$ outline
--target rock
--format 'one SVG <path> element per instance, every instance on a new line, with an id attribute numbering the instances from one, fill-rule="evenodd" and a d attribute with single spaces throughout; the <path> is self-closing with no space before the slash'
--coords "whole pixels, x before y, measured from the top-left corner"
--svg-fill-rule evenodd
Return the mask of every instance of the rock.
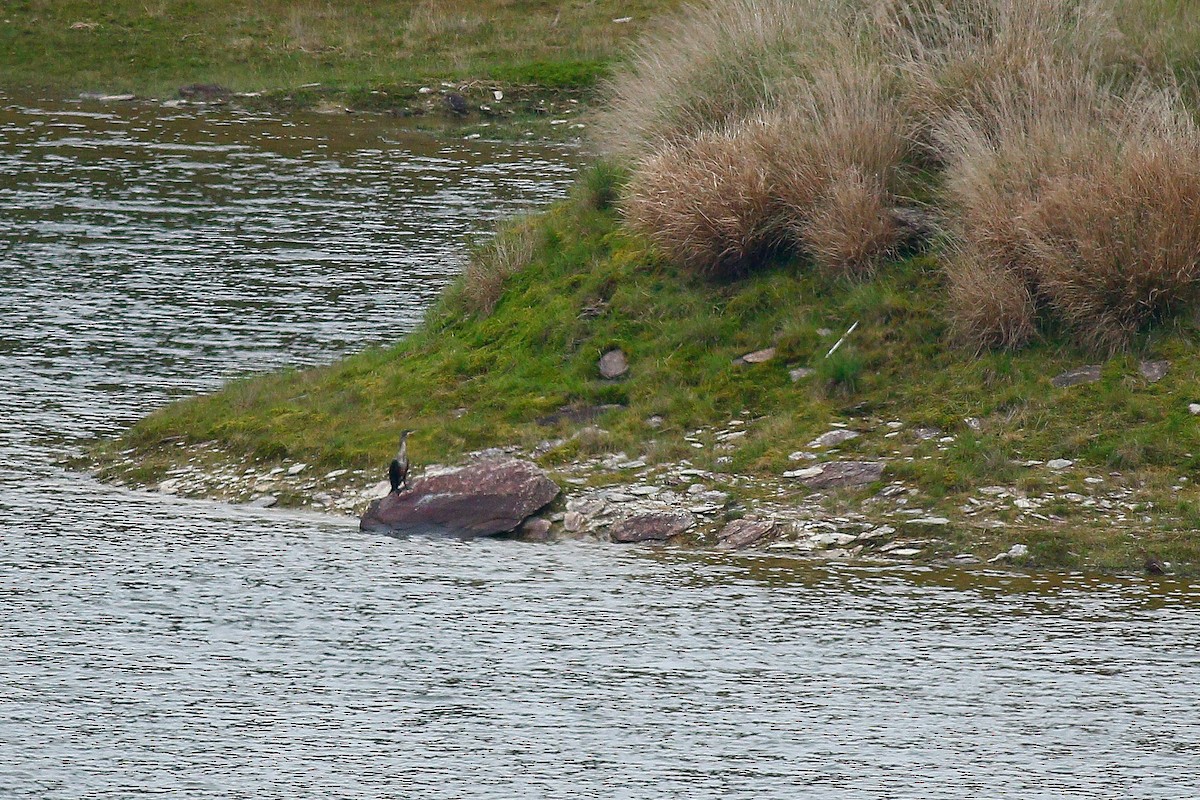
<path id="1" fill-rule="evenodd" d="M 729 522 L 718 534 L 719 541 L 718 546 L 727 549 L 739 549 L 750 545 L 762 539 L 773 536 L 778 531 L 778 524 L 772 521 L 755 521 L 742 519 Z"/>
<path id="2" fill-rule="evenodd" d="M 914 518 L 906 521 L 905 525 L 916 526 L 941 527 L 949 525 L 950 521 L 947 517 L 924 516 L 922 517 Z"/>
<path id="3" fill-rule="evenodd" d="M 456 92 L 449 92 L 444 96 L 443 101 L 447 109 L 453 114 L 457 116 L 466 116 L 469 112 L 469 106 L 465 98 L 460 94 Z"/>
<path id="4" fill-rule="evenodd" d="M 1058 459 L 1053 459 L 1047 462 L 1046 465 L 1049 469 L 1056 471 L 1066 469 L 1074 465 L 1073 461 L 1069 459 L 1057 458 Z"/>
<path id="5" fill-rule="evenodd" d="M 1099 380 L 1101 375 L 1101 365 L 1089 365 L 1066 371 L 1051 379 L 1052 385 L 1058 388 L 1065 388 L 1083 384 L 1093 383 Z"/>
<path id="6" fill-rule="evenodd" d="M 1166 360 L 1158 360 L 1154 361 L 1141 361 L 1139 364 L 1139 372 L 1147 382 L 1154 383 L 1162 379 L 1167 373 L 1170 366 L 1170 362 Z"/>
<path id="7" fill-rule="evenodd" d="M 180 97 L 186 100 L 197 102 L 213 102 L 225 100 L 231 96 L 231 90 L 217 84 L 210 84 L 194 83 L 179 88 L 178 93 Z"/>
<path id="8" fill-rule="evenodd" d="M 827 447 L 834 446 L 859 437 L 860 434 L 854 431 L 845 429 L 836 429 L 823 434 L 809 443 L 809 447 Z"/>
<path id="9" fill-rule="evenodd" d="M 734 360 L 734 364 L 757 364 L 766 362 L 774 358 L 776 354 L 776 348 L 770 347 L 743 355 L 739 358 Z"/>
<path id="10" fill-rule="evenodd" d="M 435 532 L 466 536 L 484 536 L 514 530 L 528 517 L 546 505 L 558 495 L 560 489 L 537 465 L 527 461 L 511 459 L 479 462 L 463 468 L 417 479 L 407 491 L 387 496 L 371 503 L 359 522 L 361 530 L 394 533 L 414 533 Z"/>
<path id="11" fill-rule="evenodd" d="M 913 429 L 913 433 L 916 438 L 923 441 L 929 440 L 941 437 L 942 432 L 939 428 L 925 427 L 918 427 Z"/>
<path id="12" fill-rule="evenodd" d="M 1193 415 L 1200 415 L 1200 404 L 1194 403 L 1188 405 L 1188 409 L 1189 413 Z"/>
<path id="13" fill-rule="evenodd" d="M 606 379 L 615 379 L 625 374 L 629 369 L 627 357 L 620 349 L 613 349 L 603 354 L 599 361 L 599 370 L 602 377 Z"/>
<path id="14" fill-rule="evenodd" d="M 630 516 L 614 524 L 610 531 L 610 537 L 613 542 L 628 543 L 647 541 L 661 541 L 682 533 L 692 527 L 695 523 L 694 517 L 688 512 L 670 512 L 668 513 L 647 513 Z"/>
<path id="15" fill-rule="evenodd" d="M 540 518 L 529 518 L 520 526 L 519 531 L 523 538 L 532 541 L 546 541 L 549 537 L 549 533 L 551 528 L 551 524 L 549 520 Z"/>
<path id="16" fill-rule="evenodd" d="M 297 463 L 287 469 L 287 475 L 296 475 L 308 467 L 309 466 L 305 463 Z"/>
<path id="17" fill-rule="evenodd" d="M 883 462 L 855 461 L 836 461 L 797 471 L 791 474 L 811 489 L 820 489 L 865 485 L 882 479 Z"/>
<path id="18" fill-rule="evenodd" d="M 1015 544 L 1009 550 L 994 557 L 988 560 L 988 563 L 994 563 L 1001 560 L 1021 558 L 1028 555 L 1028 547 L 1023 544 Z"/>
<path id="19" fill-rule="evenodd" d="M 562 522 L 564 529 L 570 532 L 579 532 L 584 526 L 585 518 L 583 514 L 577 511 L 569 511 L 564 514 Z"/>
<path id="20" fill-rule="evenodd" d="M 253 499 L 244 505 L 248 507 L 255 508 L 269 508 L 275 506 L 277 503 L 277 497 L 268 494 Z"/>
<path id="21" fill-rule="evenodd" d="M 794 383 L 809 377 L 816 371 L 814 369 L 801 367 L 789 370 L 789 378 Z"/>

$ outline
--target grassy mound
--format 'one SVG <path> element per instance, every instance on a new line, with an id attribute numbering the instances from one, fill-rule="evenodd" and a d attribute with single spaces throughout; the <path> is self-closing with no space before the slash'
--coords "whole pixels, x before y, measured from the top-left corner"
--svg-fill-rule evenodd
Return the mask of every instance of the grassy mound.
<path id="1" fill-rule="evenodd" d="M 1107 532 L 1068 501 L 1049 505 L 1045 525 L 1035 521 L 1025 540 L 1058 542 L 1037 563 L 1055 565 L 1128 566 L 1147 547 L 1180 565 L 1200 562 L 1190 530 L 1200 521 L 1200 495 L 1178 476 L 1200 467 L 1200 435 L 1185 399 L 1200 398 L 1199 330 L 1182 324 L 1141 341 L 1138 355 L 1109 360 L 1096 384 L 1056 389 L 1052 377 L 1089 359 L 1065 339 L 1039 342 L 1018 353 L 987 353 L 976 359 L 951 346 L 943 306 L 945 272 L 926 255 L 895 262 L 868 284 L 812 270 L 804 258 L 784 258 L 742 280 L 716 285 L 662 260 L 643 238 L 626 232 L 616 212 L 594 204 L 606 194 L 583 186 L 575 199 L 502 232 L 476 261 L 473 280 L 458 282 L 417 332 L 389 348 L 370 350 L 328 367 L 255 377 L 233 383 L 219 393 L 176 402 L 140 422 L 107 452 L 134 448 L 140 482 L 157 482 L 191 445 L 250 455 L 261 464 L 298 460 L 330 468 L 376 470 L 391 455 L 397 430 L 415 426 L 412 447 L 423 463 L 457 460 L 465 451 L 517 443 L 553 468 L 595 453 L 624 451 L 653 462 L 689 461 L 700 468 L 772 478 L 798 466 L 790 457 L 835 423 L 877 433 L 845 443 L 835 457 L 883 459 L 886 479 L 916 488 L 925 507 L 955 517 L 980 487 L 1002 484 L 1022 493 L 1090 493 L 1085 476 L 1096 475 L 1135 494 L 1144 514 Z M 729 445 L 694 448 L 696 433 L 748 413 L 747 434 Z M 613 346 L 623 348 L 632 363 L 628 377 L 607 381 L 598 374 L 598 357 Z M 1170 360 L 1167 377 L 1152 384 L 1138 374 L 1139 357 Z M 1058 458 L 1077 462 L 1070 474 L 1047 474 L 1024 464 Z M 777 356 L 762 364 L 735 364 L 740 355 L 774 346 Z M 497 293 L 478 293 L 481 271 L 496 269 Z M 856 321 L 859 325 L 832 357 L 825 357 L 832 344 Z M 876 487 L 868 487 L 850 498 L 869 507 Z M 904 425 L 902 438 L 888 437 L 888 422 Z M 908 431 L 936 428 L 937 436 L 915 439 Z M 965 527 L 964 546 L 981 533 Z M 794 381 L 797 367 L 814 372 Z"/>

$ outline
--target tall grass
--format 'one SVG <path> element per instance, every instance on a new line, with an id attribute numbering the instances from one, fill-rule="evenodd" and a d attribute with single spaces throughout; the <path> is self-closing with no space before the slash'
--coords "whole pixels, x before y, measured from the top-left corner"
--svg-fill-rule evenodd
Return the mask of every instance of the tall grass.
<path id="1" fill-rule="evenodd" d="M 1200 14 L 1166 0 L 737 0 L 707 3 L 647 40 L 611 82 L 612 105 L 599 124 L 601 149 L 634 165 L 621 205 L 629 226 L 647 235 L 672 262 L 719 278 L 741 275 L 770 262 L 766 255 L 785 247 L 830 273 L 869 276 L 891 258 L 901 241 L 905 188 L 918 173 L 941 188 L 948 312 L 961 339 L 977 348 L 1018 347 L 1035 338 L 1045 322 L 1068 331 L 1080 344 L 1120 349 L 1138 330 L 1200 302 L 1200 129 L 1184 110 L 1181 80 L 1162 70 L 1163 53 L 1200 49 Z M 1166 29 L 1148 15 L 1168 11 L 1185 26 L 1166 43 L 1154 41 Z"/>
<path id="2" fill-rule="evenodd" d="M 1069 328 L 1079 342 L 1110 350 L 1122 347 L 1142 328 L 1197 302 L 1200 273 L 1200 132 L 1175 92 L 1138 83 L 1119 92 L 1092 79 L 1088 82 L 1051 84 L 1043 93 L 1014 93 L 985 112 L 963 112 L 943 123 L 937 136 L 949 156 L 946 205 L 956 246 L 949 259 L 952 311 L 961 335 L 978 345 L 1020 346 L 1032 336 L 1037 309 Z M 986 303 L 996 306 L 1002 297 L 1008 300 L 987 322 L 977 310 Z M 983 268 L 992 280 L 981 280 Z"/>

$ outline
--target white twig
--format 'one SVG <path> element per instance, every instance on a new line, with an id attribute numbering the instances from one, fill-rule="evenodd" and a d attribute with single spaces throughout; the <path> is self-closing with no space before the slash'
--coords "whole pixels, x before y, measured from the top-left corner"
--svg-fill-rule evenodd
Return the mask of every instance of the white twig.
<path id="1" fill-rule="evenodd" d="M 859 321 L 856 321 L 836 343 L 831 348 L 826 354 L 825 358 L 829 358 L 844 342 L 851 333 L 857 328 Z"/>

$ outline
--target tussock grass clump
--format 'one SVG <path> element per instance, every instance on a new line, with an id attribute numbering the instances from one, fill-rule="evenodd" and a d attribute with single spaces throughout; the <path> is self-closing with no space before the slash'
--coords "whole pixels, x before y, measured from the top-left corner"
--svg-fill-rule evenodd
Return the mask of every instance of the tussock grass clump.
<path id="1" fill-rule="evenodd" d="M 951 159 L 947 169 L 947 201 L 955 248 L 948 259 L 951 311 L 960 335 L 978 347 L 1020 347 L 1034 335 L 1036 315 L 1049 316 L 1070 330 L 1077 342 L 1117 350 L 1149 324 L 1194 304 L 1200 295 L 1200 132 L 1175 93 L 1138 84 L 1119 93 L 1094 81 L 1039 94 L 1010 93 L 1008 102 L 995 104 L 985 113 L 962 113 L 944 123 L 938 135 Z"/>
<path id="2" fill-rule="evenodd" d="M 727 278 L 745 274 L 780 242 L 776 205 L 769 189 L 768 167 L 759 148 L 751 146 L 741 131 L 736 129 L 727 132 L 702 135 L 688 142 L 668 145 L 639 164 L 627 189 L 623 211 L 630 226 L 645 235 L 671 261 L 693 272 L 712 277 Z"/>
<path id="3" fill-rule="evenodd" d="M 845 39 L 846 22 L 840 20 L 842 3 L 817 0 L 710 0 L 706 4 L 666 21 L 660 29 L 642 41 L 626 64 L 617 68 L 608 83 L 609 106 L 597 122 L 596 144 L 608 155 L 630 159 L 643 158 L 661 147 L 744 121 L 781 105 L 795 79 L 841 48 L 830 43 Z"/>
<path id="4" fill-rule="evenodd" d="M 768 254 L 782 246 L 811 255 L 819 265 L 837 274 L 868 275 L 883 256 L 894 250 L 901 236 L 891 213 L 898 170 L 906 151 L 902 117 L 887 95 L 880 72 L 867 67 L 827 68 L 793 90 L 793 106 L 717 132 L 669 143 L 637 164 L 622 207 L 630 226 L 646 235 L 674 264 L 711 277 L 734 277 L 763 264 Z"/>

